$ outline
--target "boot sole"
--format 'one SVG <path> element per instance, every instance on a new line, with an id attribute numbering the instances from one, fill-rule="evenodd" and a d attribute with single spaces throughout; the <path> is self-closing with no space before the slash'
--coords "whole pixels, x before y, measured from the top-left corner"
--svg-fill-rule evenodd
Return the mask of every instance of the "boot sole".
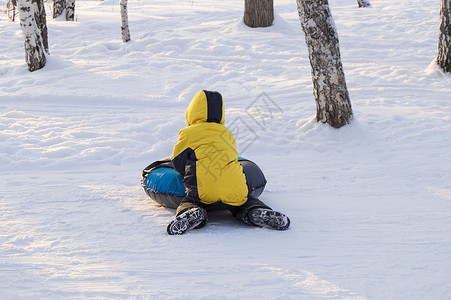
<path id="1" fill-rule="evenodd" d="M 167 233 L 170 235 L 182 235 L 187 231 L 197 227 L 203 222 L 207 220 L 207 214 L 205 210 L 200 208 L 195 208 L 189 210 L 178 216 L 167 226 Z"/>
<path id="2" fill-rule="evenodd" d="M 279 230 L 287 230 L 290 225 L 290 219 L 285 215 L 279 212 L 274 211 L 266 209 L 254 209 L 249 213 L 249 217 L 252 223 L 258 226 Z"/>

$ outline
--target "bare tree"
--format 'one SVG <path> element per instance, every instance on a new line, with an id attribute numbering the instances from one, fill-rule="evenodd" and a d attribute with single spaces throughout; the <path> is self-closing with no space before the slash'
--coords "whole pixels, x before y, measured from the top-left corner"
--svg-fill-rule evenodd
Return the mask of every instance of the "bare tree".
<path id="1" fill-rule="evenodd" d="M 371 5 L 369 1 L 370 0 L 357 0 L 359 7 L 370 7 Z"/>
<path id="2" fill-rule="evenodd" d="M 66 0 L 66 21 L 74 21 L 75 5 L 75 0 Z"/>
<path id="3" fill-rule="evenodd" d="M 17 0 L 19 14 L 20 20 L 20 24 L 25 40 L 24 44 L 25 48 L 25 58 L 30 72 L 40 69 L 45 66 L 46 60 L 45 52 L 48 52 L 47 32 L 45 12 L 43 2 L 43 0 Z"/>
<path id="4" fill-rule="evenodd" d="M 122 39 L 124 43 L 128 42 L 130 39 L 130 34 L 128 22 L 127 0 L 122 0 L 120 1 L 121 11 L 121 29 Z"/>
<path id="5" fill-rule="evenodd" d="M 65 12 L 66 21 L 74 21 L 75 5 L 75 0 L 54 0 L 53 5 L 53 17 L 54 19 L 58 17 L 64 13 Z"/>
<path id="6" fill-rule="evenodd" d="M 302 28 L 305 34 L 305 38 L 309 53 L 309 57 L 312 70 L 312 76 L 314 92 L 317 109 L 316 119 L 319 122 L 327 123 L 335 128 L 339 128 L 349 123 L 352 117 L 352 110 L 340 56 L 338 35 L 336 29 L 327 0 L 297 0 L 297 6 Z"/>
<path id="7" fill-rule="evenodd" d="M 42 44 L 46 53 L 49 54 L 48 35 L 48 31 L 46 21 L 46 14 L 44 5 L 43 0 L 34 0 L 36 1 L 32 1 L 34 8 L 34 16 L 36 23 L 38 31 L 41 37 Z"/>
<path id="8" fill-rule="evenodd" d="M 246 25 L 253 28 L 258 27 L 267 27 L 272 25 L 274 18 L 273 0 L 245 0 L 245 7 L 243 20 Z"/>
<path id="9" fill-rule="evenodd" d="M 54 19 L 58 17 L 63 14 L 64 9 L 66 8 L 66 4 L 65 0 L 54 0 L 53 5 L 53 17 Z"/>
<path id="10" fill-rule="evenodd" d="M 441 8 L 440 12 L 441 18 L 440 28 L 439 41 L 437 61 L 438 65 L 442 68 L 444 72 L 451 72 L 451 20 L 450 22 L 451 14 L 451 0 L 441 0 Z"/>
<path id="11" fill-rule="evenodd" d="M 16 11 L 17 4 L 16 0 L 11 0 L 7 2 L 6 10 L 8 15 L 9 21 L 10 19 L 13 23 L 15 21 Z"/>

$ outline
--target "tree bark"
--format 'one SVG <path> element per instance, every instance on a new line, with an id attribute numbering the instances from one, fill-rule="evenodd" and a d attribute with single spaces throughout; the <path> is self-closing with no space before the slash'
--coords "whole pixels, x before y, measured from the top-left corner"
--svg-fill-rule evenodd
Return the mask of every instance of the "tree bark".
<path id="1" fill-rule="evenodd" d="M 267 27 L 272 25 L 274 18 L 273 0 L 245 0 L 245 7 L 243 20 L 246 25 L 253 28 L 260 27 Z"/>
<path id="2" fill-rule="evenodd" d="M 25 58 L 30 72 L 40 69 L 45 66 L 46 61 L 45 50 L 42 41 L 41 36 L 42 24 L 38 26 L 35 17 L 38 12 L 35 7 L 43 7 L 42 0 L 19 0 L 17 1 L 20 20 L 20 24 L 25 40 L 24 44 L 25 48 Z M 45 21 L 45 14 L 43 19 Z"/>
<path id="3" fill-rule="evenodd" d="M 8 1 L 7 4 L 6 8 L 9 20 L 11 20 L 13 23 L 15 20 L 16 10 L 17 4 L 16 0 L 10 0 L 12 1 Z"/>
<path id="4" fill-rule="evenodd" d="M 437 62 L 444 72 L 451 72 L 451 20 L 450 22 L 451 15 L 451 0 L 441 0 L 441 8 L 440 12 L 441 18 L 439 38 L 438 54 L 437 58 Z"/>
<path id="5" fill-rule="evenodd" d="M 75 0 L 66 0 L 66 21 L 74 21 L 75 4 Z"/>
<path id="6" fill-rule="evenodd" d="M 127 0 L 122 0 L 120 1 L 121 11 L 121 29 L 122 39 L 124 43 L 128 42 L 130 39 L 130 34 L 128 22 L 128 21 Z"/>
<path id="7" fill-rule="evenodd" d="M 54 19 L 60 16 L 63 12 L 66 6 L 66 4 L 65 0 L 54 0 L 53 5 L 53 17 Z"/>
<path id="8" fill-rule="evenodd" d="M 43 0 L 32 0 L 32 1 L 34 8 L 34 16 L 39 34 L 41 38 L 42 44 L 46 53 L 49 54 L 48 35 L 48 31 L 46 23 L 46 14 L 44 5 Z"/>
<path id="9" fill-rule="evenodd" d="M 336 29 L 327 0 L 297 0 L 298 11 L 302 28 L 305 34 L 305 38 L 309 53 L 309 57 L 312 70 L 312 76 L 314 93 L 317 109 L 316 119 L 319 122 L 327 123 L 335 128 L 339 128 L 349 123 L 352 117 L 352 110 L 340 56 L 338 35 Z"/>
<path id="10" fill-rule="evenodd" d="M 370 7 L 371 5 L 369 1 L 370 0 L 357 0 L 359 7 Z"/>

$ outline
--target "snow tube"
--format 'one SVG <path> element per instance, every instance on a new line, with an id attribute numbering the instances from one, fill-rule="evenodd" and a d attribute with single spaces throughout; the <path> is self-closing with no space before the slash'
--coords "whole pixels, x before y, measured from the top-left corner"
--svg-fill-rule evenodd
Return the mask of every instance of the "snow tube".
<path id="1" fill-rule="evenodd" d="M 174 169 L 172 162 L 169 158 L 166 158 L 152 163 L 143 170 L 141 184 L 148 196 L 153 200 L 165 207 L 172 208 L 177 208 L 181 202 L 185 195 L 185 188 L 183 182 L 183 176 L 176 171 Z M 250 195 L 256 198 L 260 196 L 263 191 L 266 184 L 266 180 L 263 173 L 259 167 L 253 162 L 244 158 L 239 157 L 238 160 L 243 168 Z M 221 205 L 217 205 L 218 210 L 222 208 Z"/>

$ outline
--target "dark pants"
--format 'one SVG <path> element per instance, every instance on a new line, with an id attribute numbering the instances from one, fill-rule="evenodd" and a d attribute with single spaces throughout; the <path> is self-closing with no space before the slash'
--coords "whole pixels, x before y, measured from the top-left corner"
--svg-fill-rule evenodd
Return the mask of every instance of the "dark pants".
<path id="1" fill-rule="evenodd" d="M 229 205 L 219 202 L 214 203 L 210 204 L 205 204 L 200 202 L 198 203 L 194 203 L 185 198 L 183 202 L 178 206 L 177 211 L 177 216 L 189 209 L 195 207 L 201 207 L 208 211 L 220 209 L 227 209 L 231 212 L 234 217 L 243 222 L 250 225 L 255 225 L 249 220 L 248 214 L 252 209 L 259 208 L 272 209 L 266 205 L 260 200 L 251 196 L 248 196 L 248 200 L 241 206 L 235 206 Z"/>

